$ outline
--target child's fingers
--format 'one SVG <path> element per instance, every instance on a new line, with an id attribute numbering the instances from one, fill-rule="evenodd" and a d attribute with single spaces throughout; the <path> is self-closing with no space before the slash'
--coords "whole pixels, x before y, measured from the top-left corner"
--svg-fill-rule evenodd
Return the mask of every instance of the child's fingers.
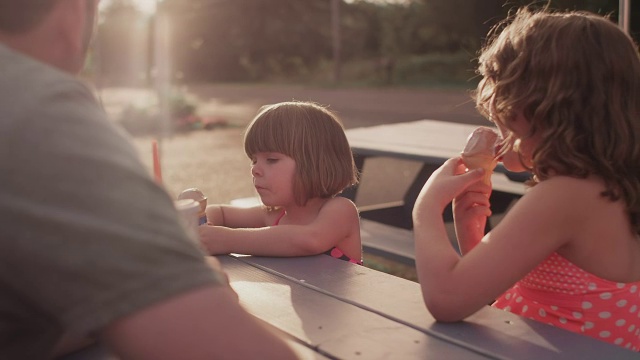
<path id="1" fill-rule="evenodd" d="M 492 191 L 492 186 L 487 184 L 482 181 L 477 181 L 468 186 L 466 189 L 467 192 L 473 192 L 482 194 L 488 198 Z"/>
<path id="2" fill-rule="evenodd" d="M 462 174 L 458 175 L 454 177 L 463 187 L 464 191 L 468 191 L 468 189 L 484 177 L 485 170 L 481 168 L 475 169 Z"/>
<path id="3" fill-rule="evenodd" d="M 456 202 L 454 210 L 454 214 L 458 216 L 466 216 L 470 215 L 474 216 L 476 215 L 481 216 L 479 215 L 486 216 L 491 216 L 492 214 L 491 208 L 488 206 L 475 203 L 468 202 L 468 203 L 464 202 L 460 203 L 461 202 Z"/>
<path id="4" fill-rule="evenodd" d="M 462 217 L 475 216 L 485 216 L 487 217 L 492 215 L 491 207 L 475 203 L 467 202 L 456 202 L 454 206 L 454 213 L 457 217 L 464 216 Z"/>
<path id="5" fill-rule="evenodd" d="M 453 158 L 457 163 L 457 167 L 456 165 L 454 174 L 456 175 L 460 175 L 464 174 L 468 172 L 468 170 L 461 157 L 455 157 L 457 158 Z"/>
<path id="6" fill-rule="evenodd" d="M 430 198 L 429 203 L 444 207 L 455 198 L 465 193 L 467 188 L 480 181 L 484 173 L 483 169 L 478 169 L 457 175 L 462 160 L 458 157 L 449 159 L 429 177 L 418 198 L 417 207 L 421 207 L 423 203 L 422 199 Z"/>
<path id="7" fill-rule="evenodd" d="M 455 200 L 457 205 L 464 206 L 468 206 L 477 205 L 490 207 L 490 202 L 488 198 L 485 194 L 474 192 L 466 192 L 459 196 Z"/>
<path id="8" fill-rule="evenodd" d="M 479 216 L 488 217 L 492 215 L 492 212 L 490 208 L 486 206 L 472 206 L 472 207 L 468 209 L 469 216 L 470 215 L 475 216 Z"/>
<path id="9" fill-rule="evenodd" d="M 463 162 L 461 157 L 455 157 L 446 160 L 441 167 L 443 170 L 446 169 L 446 172 L 452 175 L 459 175 L 467 173 L 467 169 Z"/>
<path id="10" fill-rule="evenodd" d="M 454 179 L 459 182 L 466 185 L 465 187 L 469 186 L 470 184 L 483 177 L 485 169 L 480 168 L 473 170 L 467 171 L 460 157 L 454 157 L 456 158 L 451 158 L 445 161 L 443 165 L 436 171 L 436 173 L 448 176 L 455 175 Z"/>

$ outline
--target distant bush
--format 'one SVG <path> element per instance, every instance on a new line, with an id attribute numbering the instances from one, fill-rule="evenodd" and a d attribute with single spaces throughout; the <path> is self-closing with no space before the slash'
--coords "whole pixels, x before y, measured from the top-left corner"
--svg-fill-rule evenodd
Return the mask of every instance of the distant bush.
<path id="1" fill-rule="evenodd" d="M 408 56 L 397 61 L 394 73 L 393 82 L 406 85 L 421 85 L 430 86 L 434 84 L 470 84 L 473 86 L 477 81 L 474 69 L 475 65 L 470 56 L 465 53 L 460 52 L 449 54 L 435 54 Z"/>
<path id="2" fill-rule="evenodd" d="M 163 128 L 159 112 L 156 107 L 143 108 L 132 104 L 128 104 L 123 109 L 117 121 L 132 135 L 136 136 L 151 135 L 157 135 L 161 134 Z"/>
<path id="3" fill-rule="evenodd" d="M 227 124 L 216 119 L 209 119 L 198 116 L 196 112 L 198 105 L 196 100 L 181 91 L 173 90 L 168 99 L 168 113 L 166 117 L 163 117 L 157 102 L 144 105 L 134 104 L 132 103 L 125 105 L 117 120 L 129 133 L 135 136 L 150 135 L 158 135 L 165 131 L 174 132 L 178 132 L 202 129 L 212 129 L 218 126 L 223 126 Z"/>
<path id="4" fill-rule="evenodd" d="M 340 86 L 399 86 L 432 87 L 475 87 L 477 80 L 473 69 L 475 65 L 470 55 L 462 52 L 455 53 L 443 53 L 423 55 L 409 55 L 394 57 L 382 57 L 375 59 L 357 59 L 344 62 L 341 68 Z M 319 63 L 314 71 L 300 72 L 297 77 L 272 75 L 265 81 L 269 82 L 292 83 L 306 83 L 316 85 L 333 85 L 333 63 L 329 61 L 324 61 Z"/>

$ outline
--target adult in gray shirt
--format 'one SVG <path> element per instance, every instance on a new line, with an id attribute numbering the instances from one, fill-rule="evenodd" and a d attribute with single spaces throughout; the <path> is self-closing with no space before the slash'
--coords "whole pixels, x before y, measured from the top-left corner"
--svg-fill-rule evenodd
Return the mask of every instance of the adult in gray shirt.
<path id="1" fill-rule="evenodd" d="M 171 197 L 150 178 L 125 133 L 110 123 L 87 87 L 73 76 L 81 69 L 93 28 L 98 0 L 2 0 L 0 6 L 0 239 L 0 359 L 40 359 L 55 356 L 57 350 L 64 350 L 65 340 L 97 338 L 121 358 L 171 359 L 254 358 L 290 358 L 295 357 L 283 340 L 243 310 L 215 258 L 206 259 L 181 227 Z"/>

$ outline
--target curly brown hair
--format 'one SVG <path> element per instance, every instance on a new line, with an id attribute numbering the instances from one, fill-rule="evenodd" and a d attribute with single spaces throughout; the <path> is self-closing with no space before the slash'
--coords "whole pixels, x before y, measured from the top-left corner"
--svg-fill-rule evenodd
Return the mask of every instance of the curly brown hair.
<path id="1" fill-rule="evenodd" d="M 478 72 L 482 77 L 475 94 L 477 108 L 484 116 L 509 128 L 510 121 L 520 112 L 531 124 L 530 136 L 536 134 L 542 139 L 532 154 L 534 182 L 543 181 L 553 175 L 561 175 L 583 178 L 594 175 L 603 179 L 606 187 L 601 194 L 613 201 L 624 200 L 634 230 L 640 233 L 640 59 L 637 46 L 630 37 L 607 18 L 587 12 L 552 12 L 547 9 L 535 11 L 525 7 L 520 9 L 491 31 L 487 45 L 480 52 Z M 514 143 L 512 133 L 505 141 L 507 147 Z"/>
<path id="2" fill-rule="evenodd" d="M 335 114 L 316 103 L 293 101 L 264 106 L 246 129 L 244 140 L 244 151 L 250 159 L 258 152 L 278 152 L 293 158 L 296 164 L 296 175 L 294 181 L 294 192 L 298 205 L 304 205 L 310 197 L 330 198 L 340 193 L 346 188 L 358 182 L 357 168 L 342 124 Z"/>

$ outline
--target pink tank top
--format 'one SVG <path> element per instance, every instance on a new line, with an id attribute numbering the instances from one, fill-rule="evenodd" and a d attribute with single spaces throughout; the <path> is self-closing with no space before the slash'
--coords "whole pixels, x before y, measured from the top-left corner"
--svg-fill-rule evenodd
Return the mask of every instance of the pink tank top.
<path id="1" fill-rule="evenodd" d="M 598 277 L 581 269 L 557 253 L 553 253 L 544 261 L 495 301 L 492 306 L 502 309 L 542 322 L 599 339 L 635 351 L 640 351 L 640 282 L 630 283 L 616 283 Z"/>
<path id="2" fill-rule="evenodd" d="M 337 247 L 333 247 L 323 254 L 328 255 L 337 259 L 338 259 L 361 265 L 363 264 L 362 260 L 355 260 L 349 257 L 345 254 Z M 277 226 L 282 218 L 285 214 L 284 210 L 279 216 L 274 223 L 274 226 Z"/>

